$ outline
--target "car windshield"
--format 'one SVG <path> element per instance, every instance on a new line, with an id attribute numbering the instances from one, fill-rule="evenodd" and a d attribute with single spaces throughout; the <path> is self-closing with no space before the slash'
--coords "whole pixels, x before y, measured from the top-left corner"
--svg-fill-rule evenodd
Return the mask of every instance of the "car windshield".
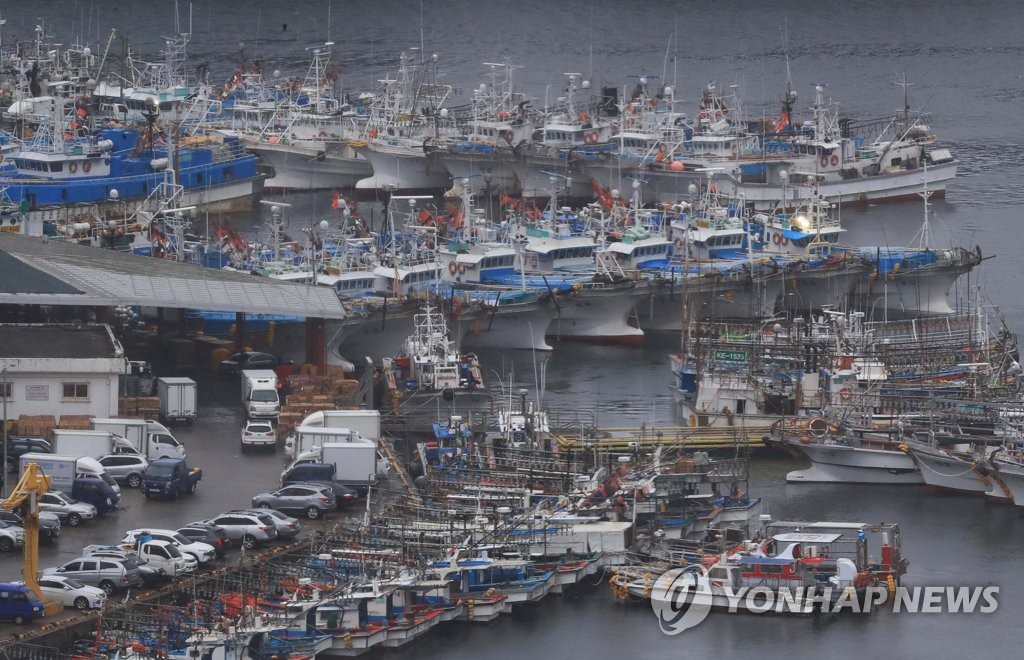
<path id="1" fill-rule="evenodd" d="M 179 558 L 182 556 L 177 546 L 171 545 L 167 545 L 165 549 L 171 558 Z"/>
<path id="2" fill-rule="evenodd" d="M 179 533 L 174 534 L 170 535 L 174 542 L 180 545 L 187 545 L 193 542 L 188 539 Z"/>
<path id="3" fill-rule="evenodd" d="M 137 570 L 139 567 L 134 558 L 127 557 L 119 561 L 128 570 Z"/>
<path id="4" fill-rule="evenodd" d="M 80 589 L 86 586 L 81 582 L 71 578 L 64 578 L 64 582 L 70 587 L 74 589 Z"/>
<path id="5" fill-rule="evenodd" d="M 147 476 L 159 478 L 170 478 L 173 474 L 173 467 L 168 465 L 150 465 L 145 472 Z"/>
<path id="6" fill-rule="evenodd" d="M 260 402 L 275 402 L 280 401 L 276 390 L 270 389 L 262 389 L 260 390 L 253 390 L 250 397 L 250 400 Z"/>
<path id="7" fill-rule="evenodd" d="M 104 471 L 100 476 L 104 482 L 113 487 L 116 483 L 112 476 Z"/>

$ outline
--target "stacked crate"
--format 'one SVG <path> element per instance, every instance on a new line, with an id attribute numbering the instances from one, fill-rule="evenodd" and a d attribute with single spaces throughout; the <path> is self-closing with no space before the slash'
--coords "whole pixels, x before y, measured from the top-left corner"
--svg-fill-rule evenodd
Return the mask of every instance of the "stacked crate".
<path id="1" fill-rule="evenodd" d="M 57 428 L 64 430 L 90 430 L 92 427 L 92 415 L 61 415 Z"/>
<path id="2" fill-rule="evenodd" d="M 119 398 L 118 409 L 118 417 L 141 419 L 155 419 L 159 416 L 160 402 L 159 397 L 155 396 L 128 396 Z"/>
<path id="3" fill-rule="evenodd" d="M 24 436 L 40 437 L 49 440 L 52 438 L 52 430 L 57 427 L 57 421 L 55 416 L 51 415 L 21 415 L 18 420 L 16 430 L 16 434 Z"/>
<path id="4" fill-rule="evenodd" d="M 279 439 L 287 437 L 301 422 L 310 413 L 322 410 L 345 409 L 353 408 L 352 401 L 358 387 L 358 381 L 335 376 L 321 376 L 296 374 L 289 377 L 290 394 L 286 396 L 279 417 L 277 431 Z"/>

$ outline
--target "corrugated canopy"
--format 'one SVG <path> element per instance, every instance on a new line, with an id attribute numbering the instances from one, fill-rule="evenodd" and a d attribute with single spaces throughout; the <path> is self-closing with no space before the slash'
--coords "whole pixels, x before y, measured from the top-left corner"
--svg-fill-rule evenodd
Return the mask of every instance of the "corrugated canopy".
<path id="1" fill-rule="evenodd" d="M 136 305 L 234 312 L 293 315 L 314 318 L 343 319 L 346 313 L 333 289 L 279 281 L 248 274 L 213 269 L 161 259 L 115 252 L 76 244 L 56 242 L 13 234 L 0 233 L 0 253 L 6 266 L 0 274 L 0 304 L 74 305 L 95 306 Z"/>

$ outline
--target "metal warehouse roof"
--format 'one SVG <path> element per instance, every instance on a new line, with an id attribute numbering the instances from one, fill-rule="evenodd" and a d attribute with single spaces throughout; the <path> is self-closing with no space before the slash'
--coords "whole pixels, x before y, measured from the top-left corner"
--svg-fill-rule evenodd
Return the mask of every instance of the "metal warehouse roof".
<path id="1" fill-rule="evenodd" d="M 204 268 L 189 264 L 0 232 L 0 304 L 71 305 L 96 306 L 135 305 L 234 312 L 295 315 L 313 318 L 342 319 L 346 313 L 333 289 L 279 281 L 243 273 Z"/>

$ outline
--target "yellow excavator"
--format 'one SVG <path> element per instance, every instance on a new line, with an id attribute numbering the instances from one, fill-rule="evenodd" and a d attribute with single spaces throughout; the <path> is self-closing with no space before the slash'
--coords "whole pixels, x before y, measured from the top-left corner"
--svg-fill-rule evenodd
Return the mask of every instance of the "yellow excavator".
<path id="1" fill-rule="evenodd" d="M 50 489 L 51 479 L 34 463 L 26 463 L 23 474 L 11 494 L 0 502 L 0 506 L 8 512 L 24 506 L 24 544 L 23 581 L 45 604 L 46 615 L 53 615 L 63 610 L 63 604 L 58 601 L 48 600 L 38 586 L 39 554 L 39 518 L 38 499 Z"/>

